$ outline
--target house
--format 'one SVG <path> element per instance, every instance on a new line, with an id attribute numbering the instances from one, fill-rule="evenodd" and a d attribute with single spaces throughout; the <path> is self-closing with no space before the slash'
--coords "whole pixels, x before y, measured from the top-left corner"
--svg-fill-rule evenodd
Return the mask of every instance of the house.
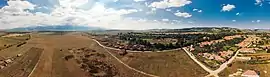
<path id="1" fill-rule="evenodd" d="M 223 58 L 217 55 L 213 55 L 215 60 L 222 62 L 223 62 L 227 61 Z"/>
<path id="2" fill-rule="evenodd" d="M 245 77 L 260 77 L 256 71 L 252 70 L 248 70 L 246 71 L 240 76 Z"/>
<path id="3" fill-rule="evenodd" d="M 254 49 L 252 48 L 243 48 L 238 51 L 241 53 L 256 53 Z"/>
<path id="4" fill-rule="evenodd" d="M 251 60 L 251 57 L 236 57 L 235 59 L 238 61 L 247 61 Z"/>
<path id="5" fill-rule="evenodd" d="M 237 35 L 233 36 L 225 36 L 224 39 L 227 40 L 231 40 L 238 37 L 241 37 L 241 35 Z"/>
<path id="6" fill-rule="evenodd" d="M 219 52 L 220 56 L 226 58 L 227 57 L 228 58 L 232 55 L 233 55 L 234 52 L 232 51 L 221 51 L 223 52 Z"/>

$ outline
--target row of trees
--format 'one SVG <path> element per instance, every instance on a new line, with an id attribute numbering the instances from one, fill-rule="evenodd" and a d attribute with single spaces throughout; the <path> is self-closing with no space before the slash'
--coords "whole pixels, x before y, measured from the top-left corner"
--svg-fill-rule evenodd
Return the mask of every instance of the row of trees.
<path id="1" fill-rule="evenodd" d="M 217 53 L 219 51 L 226 51 L 232 47 L 236 47 L 235 44 L 237 44 L 243 41 L 245 39 L 243 38 L 235 38 L 231 40 L 228 40 L 221 42 L 209 45 L 206 45 L 202 48 L 198 45 L 195 46 L 195 52 L 210 53 Z M 229 47 L 229 48 L 227 48 L 225 47 Z"/>
<path id="2" fill-rule="evenodd" d="M 230 36 L 235 34 L 229 33 L 211 34 L 160 34 L 142 33 L 130 33 L 122 34 L 122 33 L 117 35 L 117 39 L 118 38 L 121 40 L 130 42 L 127 44 L 130 45 L 142 45 L 144 46 L 146 50 L 162 50 L 173 49 L 188 46 L 197 44 L 204 41 L 207 41 L 221 39 L 226 36 Z M 167 44 L 161 43 L 152 43 L 143 39 L 151 39 L 155 40 L 160 39 L 164 39 L 166 38 L 177 39 L 177 42 L 165 43 Z M 135 48 L 134 50 L 136 50 Z"/>

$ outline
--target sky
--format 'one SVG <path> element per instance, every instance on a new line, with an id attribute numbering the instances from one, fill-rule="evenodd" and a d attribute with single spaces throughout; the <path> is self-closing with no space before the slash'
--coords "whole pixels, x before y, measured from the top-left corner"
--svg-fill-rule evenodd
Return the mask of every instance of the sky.
<path id="1" fill-rule="evenodd" d="M 229 27 L 240 28 L 253 29 L 257 28 L 270 29 L 270 0 L 0 0 L 0 29 L 8 29 L 20 27 L 39 26 L 53 26 L 62 25 L 85 26 L 89 26 L 105 28 L 110 29 L 132 29 L 136 30 L 153 29 L 173 29 L 177 28 L 198 27 Z"/>

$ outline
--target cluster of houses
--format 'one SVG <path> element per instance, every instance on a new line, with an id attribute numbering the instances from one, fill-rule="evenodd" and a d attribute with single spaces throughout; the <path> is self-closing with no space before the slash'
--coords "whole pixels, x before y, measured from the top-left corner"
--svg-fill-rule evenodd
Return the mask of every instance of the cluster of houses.
<path id="1" fill-rule="evenodd" d="M 215 40 L 202 42 L 200 43 L 200 47 L 204 47 L 206 45 L 211 45 L 219 42 L 226 41 L 222 39 L 220 40 Z"/>
<path id="2" fill-rule="evenodd" d="M 196 55 L 201 56 L 207 59 L 214 60 L 221 62 L 225 62 L 227 59 L 231 58 L 231 57 L 234 53 L 234 51 L 229 50 L 227 51 L 221 51 L 217 53 L 199 53 Z M 222 42 L 226 40 L 230 40 L 236 38 L 241 37 L 241 35 L 235 35 L 233 36 L 225 36 L 224 39 L 216 40 L 209 41 L 203 42 L 200 43 L 200 47 L 204 47 L 205 45 L 209 45 L 214 44 L 220 42 Z M 188 48 L 190 48 L 190 51 L 193 51 L 194 49 L 192 46 Z"/>
<path id="3" fill-rule="evenodd" d="M 251 36 L 251 38 L 247 38 L 240 43 L 235 46 L 238 46 L 244 48 L 248 46 L 255 40 L 256 40 L 256 38 L 252 38 L 256 36 Z"/>
<path id="4" fill-rule="evenodd" d="M 201 56 L 207 59 L 214 60 L 221 62 L 224 62 L 228 59 L 232 57 L 230 56 L 232 56 L 234 52 L 229 50 L 230 51 L 222 51 L 217 53 L 219 54 L 209 53 L 198 53 L 198 56 Z"/>
<path id="5" fill-rule="evenodd" d="M 226 36 L 225 35 L 224 40 L 231 40 L 235 38 L 239 38 L 243 36 L 241 35 L 235 35 L 233 36 Z"/>
<path id="6" fill-rule="evenodd" d="M 232 40 L 232 39 L 241 37 L 241 35 L 234 35 L 232 36 L 226 36 L 222 39 L 209 41 L 202 42 L 200 43 L 200 47 L 204 47 L 206 45 L 211 45 L 217 43 L 222 42 L 226 40 Z"/>
<path id="7" fill-rule="evenodd" d="M 199 53 L 198 56 L 201 56 L 207 59 L 214 60 L 221 62 L 225 62 L 226 60 L 220 56 L 216 54 L 208 53 L 201 53 L 203 54 Z"/>

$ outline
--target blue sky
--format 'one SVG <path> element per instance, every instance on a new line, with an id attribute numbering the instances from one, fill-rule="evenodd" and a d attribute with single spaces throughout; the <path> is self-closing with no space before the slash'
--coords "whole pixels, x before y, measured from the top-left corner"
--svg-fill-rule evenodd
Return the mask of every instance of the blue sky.
<path id="1" fill-rule="evenodd" d="M 198 27 L 202 26 L 205 27 L 212 26 L 220 27 L 224 26 L 228 27 L 245 28 L 265 28 L 269 29 L 270 11 L 270 0 L 203 0 L 28 0 L 24 1 L 18 0 L 10 1 L 4 0 L 0 1 L 1 12 L 0 27 L 4 29 L 7 28 L 23 27 L 28 26 L 35 26 L 58 25 L 73 25 L 94 26 L 115 29 L 142 29 L 165 28 L 177 28 L 194 27 Z"/>

